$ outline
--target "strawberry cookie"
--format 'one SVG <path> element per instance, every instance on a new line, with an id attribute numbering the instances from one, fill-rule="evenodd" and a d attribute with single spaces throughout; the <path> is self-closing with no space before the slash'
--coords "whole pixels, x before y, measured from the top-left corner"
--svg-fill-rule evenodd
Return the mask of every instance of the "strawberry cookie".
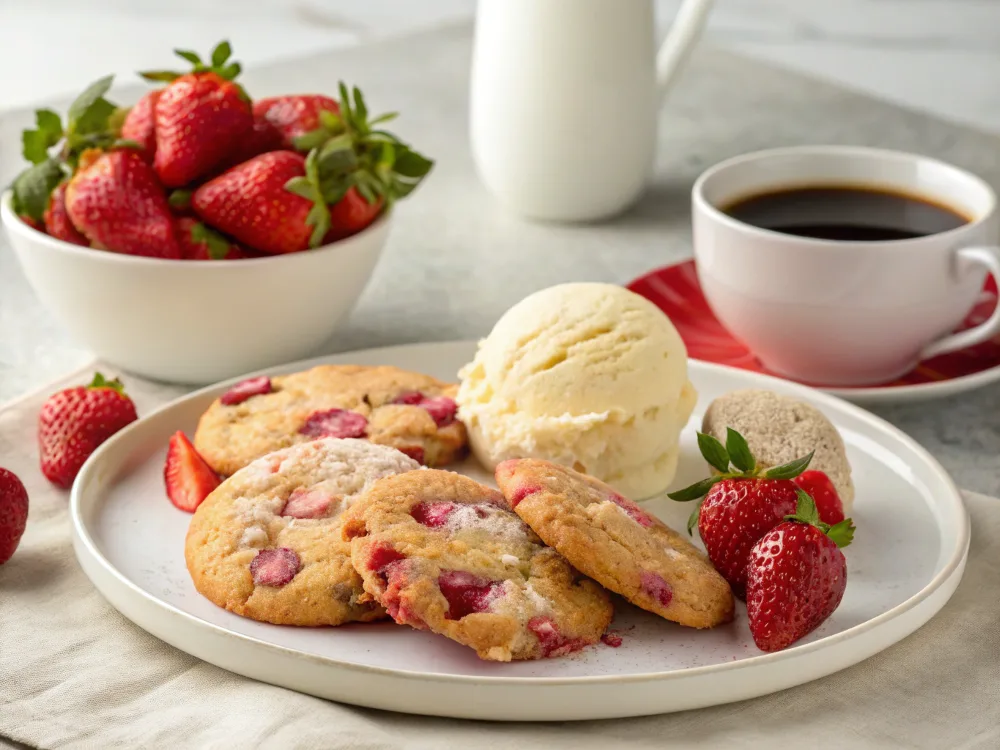
<path id="1" fill-rule="evenodd" d="M 576 568 L 639 607 L 685 626 L 707 628 L 731 621 L 735 605 L 729 586 L 700 552 L 679 534 L 604 483 L 566 467 L 539 459 L 513 459 L 501 463 L 496 470 L 496 479 L 509 505 L 545 542 L 553 547 Z"/>
<path id="2" fill-rule="evenodd" d="M 510 510 L 499 492 L 453 472 L 429 470 L 389 477 L 376 483 L 344 516 L 343 537 L 351 541 L 351 560 L 362 578 L 365 591 L 386 608 L 396 622 L 443 635 L 475 650 L 481 659 L 499 661 L 561 656 L 598 642 L 614 613 L 605 591 L 570 566 L 556 551 L 543 545 L 540 539 Z"/>
<path id="3" fill-rule="evenodd" d="M 350 564 L 350 545 L 340 539 L 341 513 L 374 482 L 383 477 L 420 468 L 418 463 L 392 448 L 361 440 L 322 439 L 291 447 L 256 460 L 222 483 L 196 510 L 189 528 L 185 549 L 187 567 L 197 590 L 212 602 L 242 616 L 276 624 L 308 626 L 337 625 L 352 621 L 368 621 L 384 617 L 384 610 L 365 598 L 360 579 Z"/>
<path id="4" fill-rule="evenodd" d="M 237 384 L 215 401 L 201 417 L 195 437 L 195 447 L 216 472 L 227 477 L 260 456 L 291 445 L 323 437 L 366 438 L 372 442 L 396 448 L 417 461 L 429 466 L 446 465 L 462 455 L 466 446 L 466 429 L 456 418 L 457 406 L 451 397 L 457 388 L 428 376 L 387 366 L 374 367 L 326 365 L 286 376 L 253 378 Z"/>

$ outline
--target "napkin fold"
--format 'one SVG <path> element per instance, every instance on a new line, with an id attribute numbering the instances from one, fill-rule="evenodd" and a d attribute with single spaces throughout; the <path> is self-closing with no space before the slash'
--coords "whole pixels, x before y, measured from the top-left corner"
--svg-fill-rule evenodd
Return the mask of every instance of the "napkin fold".
<path id="1" fill-rule="evenodd" d="M 493 750 L 601 749 L 619 746 L 661 749 L 664 745 L 732 749 L 766 747 L 861 748 L 996 748 L 1000 740 L 1000 500 L 964 492 L 973 525 L 971 549 L 964 579 L 950 602 L 936 617 L 909 638 L 856 666 L 816 682 L 754 700 L 683 713 L 641 718 L 554 724 L 492 723 L 411 716 L 338 704 L 258 682 L 221 670 L 163 643 L 131 623 L 108 604 L 80 570 L 71 547 L 66 493 L 49 485 L 40 475 L 34 438 L 37 412 L 49 392 L 85 380 L 92 366 L 0 409 L 0 457 L 25 482 L 31 499 L 28 529 L 14 557 L 0 568 L 0 747 L 135 749 L 215 748 L 423 749 L 488 746 Z M 183 393 L 182 389 L 127 377 L 128 390 L 142 414 Z"/>

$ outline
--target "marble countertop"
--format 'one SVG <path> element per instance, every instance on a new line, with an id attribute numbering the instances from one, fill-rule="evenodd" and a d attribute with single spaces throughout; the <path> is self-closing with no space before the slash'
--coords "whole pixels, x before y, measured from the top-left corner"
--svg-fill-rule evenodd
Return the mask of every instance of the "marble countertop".
<path id="1" fill-rule="evenodd" d="M 154 23 L 158 36 L 201 51 L 226 36 L 249 68 L 310 53 L 470 18 L 474 11 L 474 0 L 336 0 L 173 0 L 168 6 L 144 0 L 47 0 L 29 4 L 0 0 L 0 66 L 20 73 L 0 78 L 0 107 L 21 107 L 71 94 L 109 70 L 118 73 L 122 82 L 135 80 L 132 70 L 170 64 L 169 42 L 149 43 L 148 30 Z M 1000 3 L 981 0 L 719 0 L 708 35 L 715 44 L 985 130 L 1000 133 Z M 972 398 L 961 396 L 925 405 L 873 408 L 875 412 L 903 428 L 935 453 L 964 487 L 999 496 L 1000 387 Z M 84 364 L 89 358 L 41 308 L 24 282 L 9 250 L 0 246 L 0 402 L 37 387 L 64 372 Z M 680 0 L 658 0 L 661 24 L 666 24 Z M 0 178 L 6 179 L 18 165 L 0 158 Z M 12 138 L 0 111 L 0 138 Z M 473 322 L 488 330 L 486 311 Z M 419 330 L 413 338 L 434 338 L 432 332 Z"/>

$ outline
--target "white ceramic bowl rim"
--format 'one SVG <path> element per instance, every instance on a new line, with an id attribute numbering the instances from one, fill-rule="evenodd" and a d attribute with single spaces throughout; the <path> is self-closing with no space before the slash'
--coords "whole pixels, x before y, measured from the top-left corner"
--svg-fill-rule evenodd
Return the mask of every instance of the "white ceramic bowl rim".
<path id="1" fill-rule="evenodd" d="M 726 169 L 753 161 L 799 155 L 862 157 L 881 160 L 911 161 L 918 160 L 932 164 L 937 168 L 951 172 L 958 178 L 966 180 L 988 197 L 988 208 L 974 219 L 953 229 L 933 234 L 933 238 L 958 236 L 980 226 L 995 214 L 997 207 L 997 196 L 989 184 L 973 173 L 950 163 L 924 155 L 896 150 L 857 146 L 821 145 L 805 145 L 758 150 L 729 158 L 710 167 L 699 176 L 692 187 L 692 202 L 695 208 L 703 212 L 715 221 L 745 233 L 759 235 L 768 240 L 822 245 L 826 247 L 835 247 L 862 244 L 895 249 L 905 248 L 924 238 L 909 238 L 892 240 L 844 241 L 791 235 L 755 226 L 733 218 L 704 197 L 705 184 Z"/>
<path id="2" fill-rule="evenodd" d="M 779 652 L 762 654 L 737 661 L 689 668 L 670 673 L 643 673 L 626 676 L 608 675 L 573 677 L 490 677 L 448 674 L 429 675 L 412 670 L 343 663 L 342 668 L 352 671 L 388 675 L 395 677 L 447 682 L 540 685 L 571 685 L 603 683 L 620 684 L 683 678 L 745 669 L 760 664 L 770 664 L 824 649 L 872 629 L 915 607 L 934 593 L 963 564 L 970 542 L 970 523 L 957 486 L 929 452 L 906 434 L 867 411 L 836 397 L 793 383 L 792 388 L 801 389 L 814 402 L 830 404 L 862 421 L 891 432 L 927 463 L 935 468 L 939 478 L 950 490 L 948 501 L 957 507 L 957 516 L 961 519 L 956 542 L 945 565 L 919 592 L 888 610 L 848 629 L 812 642 L 791 647 Z M 234 632 L 179 609 L 147 592 L 124 575 L 106 558 L 90 535 L 81 515 L 81 482 L 76 481 L 71 489 L 70 518 L 78 541 L 108 574 L 148 603 L 226 637 L 250 642 L 308 661 L 327 662 L 324 657 L 306 653 L 244 634 Z M 184 400 L 221 393 L 230 385 L 255 375 L 298 371 L 327 361 L 330 357 L 320 357 L 276 367 L 270 367 L 191 392 L 179 398 Z M 100 465 L 102 455 L 116 443 L 128 439 L 129 432 L 140 425 L 136 422 L 114 435 L 94 452 L 81 469 L 81 475 Z M 761 387 L 780 379 L 758 373 L 739 371 L 743 375 L 760 382 Z M 699 361 L 698 365 L 709 370 L 732 370 L 737 368 Z M 148 419 L 172 407 L 173 401 L 160 407 L 143 418 Z M 393 349 L 427 346 L 426 343 L 386 348 Z M 789 381 L 780 380 L 786 387 Z"/>
<path id="3" fill-rule="evenodd" d="M 196 260 L 156 258 L 119 253 L 95 251 L 91 248 L 83 247 L 52 237 L 29 226 L 14 213 L 12 202 L 13 192 L 7 189 L 0 198 L 0 216 L 10 232 L 17 233 L 30 241 L 43 244 L 56 251 L 95 259 L 98 262 L 150 265 L 166 264 L 175 265 L 179 263 L 215 268 L 232 266 L 233 261 L 217 260 Z M 311 257 L 328 252 L 333 252 L 347 244 L 359 240 L 366 235 L 375 231 L 389 220 L 392 207 L 386 207 L 372 223 L 360 231 L 343 239 L 305 251 Z M 241 259 L 239 265 L 275 263 L 289 257 L 300 257 L 303 253 L 285 253 L 260 257 Z"/>

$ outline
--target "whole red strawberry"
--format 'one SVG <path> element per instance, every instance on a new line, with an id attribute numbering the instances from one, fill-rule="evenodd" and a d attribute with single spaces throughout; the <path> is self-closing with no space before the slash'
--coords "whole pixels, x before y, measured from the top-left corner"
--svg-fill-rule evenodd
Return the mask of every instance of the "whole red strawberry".
<path id="1" fill-rule="evenodd" d="M 188 260 L 235 260 L 247 257 L 237 245 L 193 218 L 183 217 L 176 221 L 176 232 L 183 259 Z"/>
<path id="2" fill-rule="evenodd" d="M 267 120 L 255 116 L 252 127 L 239 142 L 219 171 L 223 171 L 265 153 L 285 149 L 282 134 Z"/>
<path id="3" fill-rule="evenodd" d="M 842 501 L 832 481 L 826 473 L 818 470 L 809 470 L 804 472 L 794 480 L 796 485 L 807 493 L 814 501 L 818 510 L 820 520 L 831 525 L 837 524 L 845 519 Z"/>
<path id="4" fill-rule="evenodd" d="M 147 93 L 128 111 L 121 128 L 121 138 L 136 142 L 147 161 L 152 162 L 156 149 L 155 118 L 155 108 L 163 90 L 154 90 Z"/>
<path id="5" fill-rule="evenodd" d="M 276 151 L 261 155 L 233 168 L 198 188 L 192 196 L 192 208 L 205 222 L 254 249 L 271 254 L 289 253 L 309 249 L 315 229 L 310 220 L 320 212 L 327 213 L 322 200 L 311 200 L 286 189 L 286 183 L 295 178 L 306 178 L 305 157 L 292 151 Z"/>
<path id="6" fill-rule="evenodd" d="M 89 247 L 90 243 L 88 239 L 78 231 L 70 219 L 66 207 L 66 193 L 67 183 L 63 182 L 56 186 L 51 195 L 43 217 L 46 232 L 53 237 L 74 244 Z"/>
<path id="7" fill-rule="evenodd" d="M 28 512 L 28 497 L 25 487 L 15 474 L 6 469 L 0 467 L 0 565 L 8 561 L 14 553 L 25 530 Z"/>
<path id="8" fill-rule="evenodd" d="M 218 167 L 226 163 L 253 126 L 253 115 L 249 99 L 240 86 L 232 81 L 240 72 L 240 64 L 228 61 L 232 50 L 227 42 L 223 42 L 212 51 L 211 64 L 206 66 L 194 52 L 177 50 L 177 54 L 194 64 L 194 72 L 182 75 L 173 72 L 157 71 L 141 73 L 148 80 L 171 81 L 160 94 L 155 107 L 155 153 L 153 165 L 160 180 L 166 187 L 180 187 L 212 173 Z"/>
<path id="9" fill-rule="evenodd" d="M 73 225 L 97 247 L 120 253 L 162 258 L 180 258 L 180 251 L 173 233 L 173 219 L 164 192 L 151 168 L 134 149 L 119 149 L 107 152 L 87 151 L 81 156 L 78 170 L 66 188 L 66 210 Z"/>
<path id="10" fill-rule="evenodd" d="M 295 140 L 321 127 L 320 113 L 327 111 L 336 114 L 340 112 L 338 102 L 328 96 L 318 95 L 291 95 L 261 99 L 254 102 L 253 111 L 256 120 L 263 120 L 271 125 L 280 136 L 282 148 L 291 149 L 298 148 Z"/>
<path id="11" fill-rule="evenodd" d="M 689 518 L 688 528 L 689 532 L 697 525 L 708 556 L 718 571 L 729 583 L 735 595 L 743 599 L 746 592 L 746 564 L 750 550 L 759 539 L 797 509 L 797 487 L 791 480 L 806 468 L 813 455 L 763 471 L 759 470 L 744 438 L 736 430 L 729 429 L 725 446 L 712 436 L 698 433 L 699 446 L 705 458 L 719 473 L 690 487 L 668 495 L 674 500 L 687 501 L 706 496 Z"/>
<path id="12" fill-rule="evenodd" d="M 832 526 L 821 522 L 815 505 L 808 496 L 800 492 L 796 513 L 770 531 L 756 543 L 750 552 L 747 568 L 747 607 L 750 630 L 754 641 L 761 650 L 769 652 L 782 650 L 814 630 L 834 612 L 842 600 L 847 585 L 847 564 L 840 548 L 849 545 L 855 529 L 849 519 Z"/>
<path id="13" fill-rule="evenodd" d="M 98 372 L 90 385 L 65 389 L 51 396 L 43 405 L 39 414 L 38 433 L 41 471 L 50 481 L 63 488 L 70 487 L 84 462 L 100 444 L 137 418 L 134 404 L 124 392 L 122 383 L 116 379 L 108 381 Z"/>

